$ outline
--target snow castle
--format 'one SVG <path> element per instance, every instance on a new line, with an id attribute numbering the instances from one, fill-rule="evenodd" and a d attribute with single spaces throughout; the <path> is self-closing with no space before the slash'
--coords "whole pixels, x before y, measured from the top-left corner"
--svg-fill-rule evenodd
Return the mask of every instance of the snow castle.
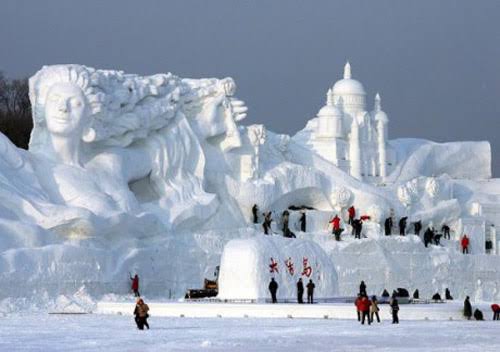
<path id="1" fill-rule="evenodd" d="M 48 305 L 60 296 L 87 293 L 92 299 L 129 294 L 129 273 L 139 273 L 142 292 L 150 297 L 181 298 L 188 287 L 199 287 L 205 278 L 212 278 L 215 267 L 220 266 L 220 297 L 226 299 L 265 299 L 268 280 L 273 276 L 282 288 L 278 295 L 286 300 L 294 296 L 293 288 L 299 278 L 315 280 L 319 298 L 354 295 L 361 280 L 365 281 L 371 294 L 402 287 L 412 290 L 418 288 L 423 298 L 449 287 L 456 298 L 468 295 L 477 300 L 500 299 L 500 259 L 495 228 L 500 226 L 500 180 L 491 178 L 491 153 L 488 141 L 440 143 L 416 139 L 389 140 L 387 115 L 382 109 L 381 98 L 377 93 L 372 112 L 367 112 L 366 93 L 362 84 L 352 78 L 350 63 L 345 64 L 344 77 L 328 89 L 326 105 L 293 137 L 268 131 L 263 125 L 242 126 L 249 109 L 236 95 L 236 84 L 232 78 L 183 79 L 171 73 L 143 76 L 76 65 L 45 66 L 29 80 L 34 126 L 28 151 L 18 149 L 0 133 L 0 263 L 0 277 L 3 283 L 0 300 L 9 304 Z M 446 223 L 451 229 L 451 238 L 425 248 L 421 237 L 412 230 L 415 222 L 438 230 Z M 384 236 L 383 219 L 408 217 L 407 236 Z M 353 204 L 364 219 L 362 239 L 352 238 L 346 210 Z M 328 224 L 334 214 L 340 215 L 345 231 L 340 242 L 335 241 Z M 272 211 L 271 236 L 263 235 L 262 213 Z M 462 255 L 459 242 L 463 234 L 470 236 L 470 254 Z M 252 205 L 258 204 L 258 224 L 253 224 Z M 306 214 L 307 230 L 302 232 L 298 219 Z M 283 238 L 286 225 L 297 238 Z M 281 215 L 286 209 L 289 214 L 286 224 Z"/>
<path id="2" fill-rule="evenodd" d="M 366 112 L 366 93 L 362 83 L 352 78 L 351 67 L 348 61 L 345 66 L 343 79 L 339 80 L 327 92 L 326 104 L 319 111 L 316 119 L 311 120 L 312 137 L 308 143 L 312 150 L 347 173 L 360 180 L 375 183 L 384 181 L 386 177 L 392 170 L 391 166 L 395 164 L 395 151 L 387 144 L 388 134 L 388 117 L 381 107 L 381 98 L 378 92 L 375 98 L 375 104 L 372 112 Z"/>

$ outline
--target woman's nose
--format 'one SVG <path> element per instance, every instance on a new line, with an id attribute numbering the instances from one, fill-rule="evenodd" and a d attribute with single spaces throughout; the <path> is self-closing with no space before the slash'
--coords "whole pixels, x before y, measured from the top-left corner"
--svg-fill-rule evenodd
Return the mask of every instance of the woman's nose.
<path id="1" fill-rule="evenodd" d="M 60 101 L 58 106 L 58 110 L 62 112 L 67 112 L 68 110 L 68 102 L 66 101 Z"/>

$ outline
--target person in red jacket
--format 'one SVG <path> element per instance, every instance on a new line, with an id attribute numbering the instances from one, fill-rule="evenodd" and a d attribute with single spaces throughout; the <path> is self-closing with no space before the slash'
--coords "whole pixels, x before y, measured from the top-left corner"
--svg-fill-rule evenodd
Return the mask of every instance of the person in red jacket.
<path id="1" fill-rule="evenodd" d="M 461 241 L 462 250 L 463 254 L 469 253 L 468 249 L 469 243 L 469 239 L 465 233 Z"/>
<path id="2" fill-rule="evenodd" d="M 361 313 L 360 308 L 361 294 L 358 294 L 356 300 L 355 299 L 354 304 L 356 308 L 358 321 L 361 321 Z"/>
<path id="3" fill-rule="evenodd" d="M 340 219 L 337 214 L 336 214 L 334 218 L 328 222 L 332 224 L 332 233 L 336 233 L 334 232 L 340 230 Z"/>
<path id="4" fill-rule="evenodd" d="M 500 305 L 496 304 L 492 304 L 491 307 L 491 308 L 493 312 L 493 320 L 500 320 Z"/>
<path id="5" fill-rule="evenodd" d="M 132 280 L 131 287 L 131 288 L 134 293 L 135 297 L 140 297 L 139 288 L 139 278 L 137 274 L 133 277 L 133 279 L 131 275 L 130 278 L 131 282 Z"/>
<path id="6" fill-rule="evenodd" d="M 352 222 L 354 219 L 356 215 L 356 211 L 354 206 L 352 206 L 348 208 L 349 221 L 348 224 L 352 224 Z"/>
<path id="7" fill-rule="evenodd" d="M 371 324 L 370 313 L 369 315 L 370 310 L 371 302 L 366 295 L 362 295 L 361 299 L 358 304 L 360 308 L 358 308 L 361 312 L 362 317 L 361 318 L 361 324 L 363 324 L 364 326 L 365 320 L 366 317 L 369 326 Z"/>

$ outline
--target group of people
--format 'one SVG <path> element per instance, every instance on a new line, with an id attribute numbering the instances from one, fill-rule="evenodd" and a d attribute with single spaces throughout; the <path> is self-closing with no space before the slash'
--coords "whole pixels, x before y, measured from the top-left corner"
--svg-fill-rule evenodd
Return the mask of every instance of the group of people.
<path id="1" fill-rule="evenodd" d="M 271 278 L 269 285 L 269 289 L 271 296 L 272 303 L 277 303 L 277 293 L 279 286 L 275 279 Z M 304 291 L 304 284 L 301 277 L 299 278 L 296 284 L 297 296 L 297 302 L 300 304 L 304 303 L 303 299 Z M 307 303 L 312 304 L 314 303 L 314 295 L 315 285 L 311 278 L 306 286 L 307 292 Z"/>
<path id="2" fill-rule="evenodd" d="M 469 320 L 470 320 L 472 316 L 473 316 L 475 320 L 479 320 L 480 321 L 484 320 L 484 316 L 482 312 L 482 311 L 477 308 L 476 308 L 473 313 L 473 308 L 470 302 L 470 298 L 468 295 L 464 301 L 463 315 Z M 493 314 L 492 320 L 500 320 L 500 305 L 499 305 L 495 303 L 491 305 L 491 307 Z"/>
<path id="3" fill-rule="evenodd" d="M 380 309 L 379 309 L 377 297 L 374 294 L 369 300 L 365 282 L 361 280 L 359 292 L 355 301 L 354 302 L 356 309 L 358 321 L 363 325 L 365 324 L 365 318 L 369 326 L 373 322 L 375 317 L 378 323 L 381 322 L 379 314 Z M 398 315 L 399 311 L 399 303 L 397 299 L 397 294 L 394 292 L 389 302 L 390 307 L 393 321 L 391 322 L 394 324 L 399 324 L 399 319 Z"/>
<path id="4" fill-rule="evenodd" d="M 296 236 L 291 230 L 289 226 L 290 213 L 287 209 L 282 212 L 281 219 L 283 236 L 289 238 L 296 238 Z M 273 221 L 272 212 L 273 211 L 269 211 L 262 214 L 263 220 L 262 225 L 263 231 L 266 236 L 272 234 L 272 230 L 271 226 Z M 259 209 L 256 203 L 252 208 L 252 215 L 254 224 L 259 224 L 259 215 L 258 217 Z M 302 212 L 299 221 L 300 225 L 300 229 L 302 232 L 306 232 L 306 216 L 305 212 Z"/>

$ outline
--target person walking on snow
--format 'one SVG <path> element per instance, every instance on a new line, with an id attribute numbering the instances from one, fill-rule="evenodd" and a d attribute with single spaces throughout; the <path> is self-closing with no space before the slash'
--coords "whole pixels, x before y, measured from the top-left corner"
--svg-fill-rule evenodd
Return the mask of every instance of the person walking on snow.
<path id="1" fill-rule="evenodd" d="M 305 302 L 303 302 L 304 286 L 302 281 L 302 277 L 301 279 L 300 277 L 297 283 L 297 295 L 298 303 L 301 304 Z"/>
<path id="2" fill-rule="evenodd" d="M 391 311 L 393 320 L 392 323 L 393 324 L 399 324 L 398 311 L 399 313 L 399 306 L 396 294 L 393 294 L 389 304 L 390 304 Z"/>
<path id="3" fill-rule="evenodd" d="M 139 330 L 144 330 L 144 326 L 146 326 L 149 331 L 149 325 L 147 321 L 147 319 L 149 316 L 148 311 L 149 313 L 149 308 L 147 304 L 145 304 L 142 298 L 138 298 L 136 306 L 134 310 L 135 320 L 137 326 Z"/>
<path id="4" fill-rule="evenodd" d="M 372 296 L 370 310 L 370 316 L 371 322 L 374 322 L 374 316 L 376 316 L 378 324 L 379 322 L 380 324 L 379 310 L 377 298 L 376 296 Z"/>
<path id="5" fill-rule="evenodd" d="M 352 204 L 352 206 L 348 208 L 348 213 L 349 219 L 348 224 L 352 225 L 352 221 L 353 221 L 356 215 L 356 211 L 354 206 Z"/>
<path id="6" fill-rule="evenodd" d="M 472 305 L 471 305 L 469 296 L 468 295 L 464 301 L 464 306 L 463 313 L 465 317 L 469 320 L 471 319 L 472 313 Z"/>
<path id="7" fill-rule="evenodd" d="M 424 234 L 424 244 L 426 248 L 429 246 L 427 245 L 432 243 L 433 235 L 434 237 L 432 230 L 429 228 L 428 227 Z"/>
<path id="8" fill-rule="evenodd" d="M 468 254 L 469 252 L 468 248 L 469 246 L 469 239 L 465 233 L 461 241 L 462 250 L 463 254 Z"/>
<path id="9" fill-rule="evenodd" d="M 408 217 L 402 217 L 399 221 L 399 228 L 400 234 L 401 236 L 405 236 L 405 233 L 407 222 Z"/>
<path id="10" fill-rule="evenodd" d="M 271 294 L 272 299 L 272 303 L 277 303 L 277 301 L 276 294 L 278 289 L 278 285 L 274 278 L 271 278 L 271 283 L 270 281 L 269 287 L 268 287 Z"/>
<path id="11" fill-rule="evenodd" d="M 306 287 L 307 287 L 307 291 L 308 303 L 313 304 L 313 297 L 314 293 L 315 285 L 312 280 L 311 278 L 309 281 L 309 282 Z"/>
<path id="12" fill-rule="evenodd" d="M 137 274 L 136 273 L 134 277 L 133 278 L 130 274 L 131 285 L 131 289 L 136 297 L 140 297 L 139 288 L 139 278 Z"/>
<path id="13" fill-rule="evenodd" d="M 391 235 L 392 225 L 393 227 L 393 222 L 392 217 L 387 217 L 389 218 L 386 218 L 384 223 L 385 231 L 385 235 L 387 236 Z"/>
<path id="14" fill-rule="evenodd" d="M 302 213 L 299 219 L 301 231 L 304 232 L 306 232 L 306 216 L 305 212 L 302 212 Z"/>

